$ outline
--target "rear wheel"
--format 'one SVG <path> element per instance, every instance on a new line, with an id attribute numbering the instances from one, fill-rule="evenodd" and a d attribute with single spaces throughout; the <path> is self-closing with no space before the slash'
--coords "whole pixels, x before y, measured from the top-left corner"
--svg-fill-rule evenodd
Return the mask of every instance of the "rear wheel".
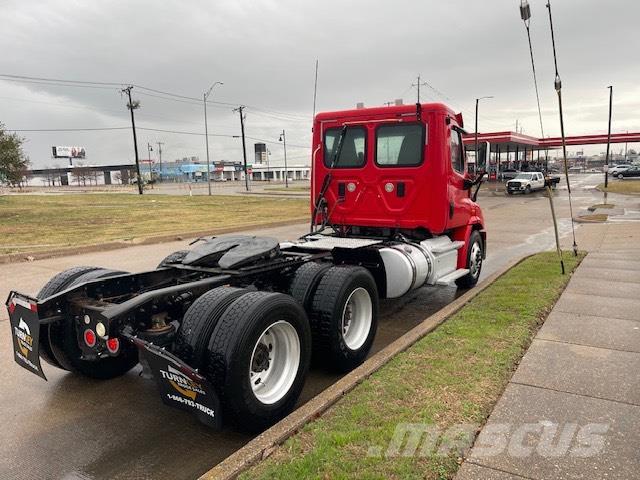
<path id="1" fill-rule="evenodd" d="M 295 299 L 308 311 L 316 289 L 323 275 L 332 266 L 329 264 L 321 264 L 314 262 L 309 262 L 304 264 L 296 271 L 289 290 L 292 297 Z"/>
<path id="2" fill-rule="evenodd" d="M 334 266 L 327 271 L 320 281 L 313 298 L 311 313 L 311 324 L 313 340 L 313 352 L 315 360 L 323 363 L 331 369 L 344 372 L 352 370 L 364 361 L 373 343 L 377 329 L 378 313 L 378 296 L 377 287 L 371 273 L 363 267 L 349 266 Z"/>
<path id="3" fill-rule="evenodd" d="M 178 331 L 174 353 L 185 362 L 198 370 L 204 366 L 207 348 L 212 333 L 220 318 L 229 306 L 238 298 L 249 292 L 244 289 L 223 286 L 211 290 L 202 295 L 190 306 L 185 315 Z"/>
<path id="4" fill-rule="evenodd" d="M 618 179 L 622 180 L 624 177 L 622 174 L 618 174 Z"/>
<path id="5" fill-rule="evenodd" d="M 302 389 L 309 365 L 311 340 L 308 321 L 304 309 L 291 297 L 282 293 L 250 292 L 236 299 L 223 314 L 215 328 L 208 347 L 206 374 L 218 392 L 225 413 L 242 428 L 252 431 L 259 431 L 273 424 L 292 411 Z"/>
<path id="6" fill-rule="evenodd" d="M 473 287 L 477 284 L 481 271 L 484 253 L 484 248 L 482 238 L 480 234 L 477 230 L 473 230 L 470 236 L 467 251 L 467 255 L 466 268 L 469 269 L 469 273 L 462 277 L 456 280 L 457 286 L 463 288 L 469 288 Z"/>
<path id="7" fill-rule="evenodd" d="M 121 342 L 117 356 L 111 356 L 94 360 L 86 360 L 82 358 L 82 352 L 78 344 L 77 328 L 73 319 L 68 318 L 61 322 L 51 324 L 49 330 L 49 339 L 52 352 L 59 365 L 63 368 L 95 379 L 110 379 L 122 375 L 135 366 L 138 362 L 137 348 L 128 342 Z M 99 268 L 94 268 L 75 278 L 68 286 L 70 287 L 85 282 L 109 277 L 126 273 L 121 271 Z"/>

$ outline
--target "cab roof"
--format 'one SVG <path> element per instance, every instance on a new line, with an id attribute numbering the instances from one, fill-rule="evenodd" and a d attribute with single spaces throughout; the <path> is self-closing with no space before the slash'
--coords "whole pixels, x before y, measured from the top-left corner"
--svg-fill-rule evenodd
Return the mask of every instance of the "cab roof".
<path id="1" fill-rule="evenodd" d="M 404 104 L 406 105 L 380 106 L 376 107 L 360 108 L 320 113 L 315 116 L 315 121 L 320 122 L 348 118 L 353 118 L 366 117 L 378 115 L 400 115 L 416 112 L 416 104 Z M 422 113 L 431 112 L 441 112 L 455 117 L 456 113 L 449 107 L 442 103 L 421 103 Z"/>

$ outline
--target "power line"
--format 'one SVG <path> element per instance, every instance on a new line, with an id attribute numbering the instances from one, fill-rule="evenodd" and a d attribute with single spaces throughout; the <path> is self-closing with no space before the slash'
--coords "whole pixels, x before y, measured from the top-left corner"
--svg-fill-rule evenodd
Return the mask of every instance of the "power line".
<path id="1" fill-rule="evenodd" d="M 69 83 L 90 84 L 99 85 L 122 86 L 126 84 L 122 83 L 106 82 L 84 81 L 76 80 L 56 79 L 37 77 L 19 75 L 11 74 L 0 74 L 0 77 L 4 77 L 16 79 L 33 80 L 46 81 L 50 81 L 64 83 Z"/>
<path id="2" fill-rule="evenodd" d="M 123 130 L 127 130 L 131 127 L 101 127 L 97 128 L 71 128 L 49 129 L 7 129 L 7 131 L 14 132 L 70 132 L 93 131 L 100 131 Z"/>

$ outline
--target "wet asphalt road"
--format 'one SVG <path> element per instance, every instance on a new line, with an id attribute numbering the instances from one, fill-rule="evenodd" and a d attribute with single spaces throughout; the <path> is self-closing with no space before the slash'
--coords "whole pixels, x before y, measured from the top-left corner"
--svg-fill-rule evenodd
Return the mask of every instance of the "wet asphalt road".
<path id="1" fill-rule="evenodd" d="M 252 436 L 231 430 L 215 432 L 201 425 L 189 414 L 163 405 L 152 382 L 138 377 L 139 367 L 123 377 L 111 381 L 101 382 L 75 376 L 45 365 L 48 383 L 16 366 L 13 359 L 7 313 L 2 309 L 0 313 L 0 420 L 3 427 L 0 431 L 0 478 L 131 479 L 190 479 L 200 475 L 250 440 Z M 483 268 L 483 277 L 495 271 L 511 260 L 533 252 L 552 248 L 554 243 L 547 199 L 540 194 L 512 197 L 496 194 L 486 194 L 479 199 L 485 214 L 488 233 L 488 257 Z M 168 244 L 133 247 L 120 250 L 18 264 L 0 265 L 0 295 L 4 300 L 10 288 L 34 294 L 54 273 L 74 265 L 97 265 L 135 271 L 151 268 L 167 254 L 183 247 L 186 242 L 173 242 Z M 455 298 L 458 293 L 454 287 L 425 287 L 401 299 L 382 302 L 379 329 L 372 353 L 376 352 Z M 574 215 L 600 200 L 602 195 L 587 188 L 599 182 L 595 176 L 576 176 L 574 188 Z M 312 370 L 299 403 L 304 403 L 336 380 L 338 376 L 319 370 Z M 570 228 L 566 190 L 560 188 L 556 206 L 564 244 L 570 245 Z M 305 231 L 305 225 L 262 230 L 261 234 L 272 235 L 282 239 L 295 238 Z"/>

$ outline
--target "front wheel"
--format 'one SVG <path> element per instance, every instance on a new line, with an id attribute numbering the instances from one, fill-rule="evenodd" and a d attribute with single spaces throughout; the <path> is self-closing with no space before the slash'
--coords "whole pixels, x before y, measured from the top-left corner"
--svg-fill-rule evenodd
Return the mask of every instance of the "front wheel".
<path id="1" fill-rule="evenodd" d="M 525 189 L 525 194 L 530 194 L 531 192 L 531 188 L 528 184 Z"/>
<path id="2" fill-rule="evenodd" d="M 622 180 L 624 177 L 622 174 L 619 174 L 618 177 L 618 179 Z"/>
<path id="3" fill-rule="evenodd" d="M 471 288 L 476 285 L 480 276 L 484 253 L 484 247 L 481 235 L 476 229 L 470 235 L 467 251 L 467 255 L 466 268 L 470 271 L 466 275 L 456 280 L 456 286 L 463 288 Z"/>

